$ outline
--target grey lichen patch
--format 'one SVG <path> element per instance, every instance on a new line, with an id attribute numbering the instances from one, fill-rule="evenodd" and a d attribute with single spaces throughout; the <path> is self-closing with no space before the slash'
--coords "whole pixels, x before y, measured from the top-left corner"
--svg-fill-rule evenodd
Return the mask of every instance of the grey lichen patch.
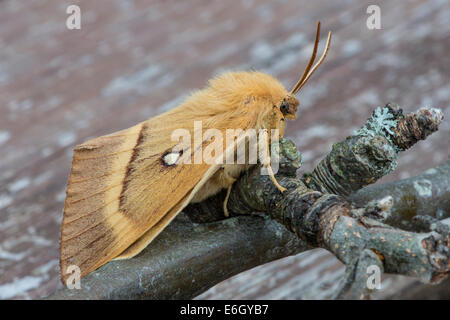
<path id="1" fill-rule="evenodd" d="M 379 135 L 384 136 L 389 139 L 389 135 L 393 135 L 394 133 L 392 129 L 396 128 L 398 123 L 394 116 L 387 107 L 382 108 L 378 106 L 373 113 L 370 119 L 366 122 L 365 126 L 358 130 L 355 134 L 362 136 L 369 136 L 374 137 Z"/>
<path id="2" fill-rule="evenodd" d="M 384 143 L 384 148 L 392 149 L 394 153 L 391 160 L 387 170 L 384 174 L 388 174 L 397 168 L 397 155 L 399 151 L 403 151 L 393 142 L 392 138 L 395 134 L 394 130 L 396 129 L 399 123 L 398 119 L 403 117 L 401 113 L 394 115 L 395 110 L 387 107 L 382 108 L 378 106 L 374 111 L 371 117 L 367 120 L 365 124 L 362 128 L 355 132 L 355 134 L 364 137 L 372 138 L 377 137 L 382 137 L 386 139 L 389 143 Z"/>
<path id="3" fill-rule="evenodd" d="M 431 197 L 432 195 L 432 183 L 431 181 L 426 179 L 421 179 L 423 180 L 414 181 L 413 186 L 414 184 L 414 188 L 420 197 Z"/>
<path id="4" fill-rule="evenodd" d="M 372 176 L 378 178 L 392 172 L 397 166 L 398 151 L 386 136 L 382 135 L 370 136 L 372 135 L 364 136 L 363 134 L 353 148 L 355 153 L 361 158 L 368 158 L 360 161 L 367 164 L 368 168 L 373 171 Z"/>
<path id="5" fill-rule="evenodd" d="M 409 132 L 410 127 L 405 125 L 405 119 L 400 108 L 393 104 L 389 104 L 384 107 L 378 107 L 362 128 L 356 131 L 354 135 L 341 142 L 334 144 L 331 152 L 319 164 L 311 174 L 306 174 L 302 177 L 308 187 L 324 192 L 328 192 L 346 196 L 376 181 L 394 170 L 397 166 L 398 152 L 406 149 L 409 147 L 398 147 L 403 145 L 407 146 L 410 140 L 418 141 Z M 406 130 L 408 139 L 398 144 L 399 134 L 403 134 Z M 399 124 L 404 124 L 399 128 Z"/>
<path id="6" fill-rule="evenodd" d="M 438 170 L 434 168 L 431 168 L 429 169 L 425 171 L 424 170 L 424 174 L 426 174 L 433 175 L 438 173 Z"/>
<path id="7" fill-rule="evenodd" d="M 348 195 L 355 191 L 360 189 L 365 186 L 374 182 L 383 176 L 394 170 L 397 164 L 397 151 L 387 138 L 378 134 L 377 136 L 353 136 L 348 138 L 344 141 L 334 144 L 331 152 L 315 169 L 312 174 L 303 176 L 305 180 L 310 187 L 315 187 L 309 183 L 310 177 L 315 185 L 321 186 L 321 192 L 329 192 L 341 195 Z"/>
<path id="8" fill-rule="evenodd" d="M 301 167 L 302 163 L 302 156 L 300 152 L 292 141 L 284 138 L 282 138 L 279 143 L 279 172 L 289 176 L 295 176 L 297 170 Z"/>

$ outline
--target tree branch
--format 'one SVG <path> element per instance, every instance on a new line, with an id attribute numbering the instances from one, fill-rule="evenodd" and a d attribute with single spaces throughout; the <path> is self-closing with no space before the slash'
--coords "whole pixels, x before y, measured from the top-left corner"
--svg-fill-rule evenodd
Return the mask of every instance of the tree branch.
<path id="1" fill-rule="evenodd" d="M 434 168 L 430 168 L 421 174 L 409 178 L 364 188 L 346 198 L 357 206 L 362 206 L 373 199 L 380 199 L 390 195 L 393 200 L 393 206 L 391 210 L 391 214 L 385 222 L 390 225 L 408 230 L 415 230 L 415 225 L 413 222 L 413 218 L 418 215 L 425 215 L 434 217 L 438 219 L 445 219 L 450 217 L 450 185 L 448 173 L 450 170 L 450 161 L 447 161 Z"/>
<path id="2" fill-rule="evenodd" d="M 280 171 L 276 179 L 289 190 L 282 195 L 267 176 L 260 176 L 258 168 L 244 174 L 234 187 L 230 197 L 228 208 L 235 217 L 220 221 L 213 221 L 224 218 L 221 208 L 224 193 L 198 204 L 189 206 L 186 210 L 193 224 L 182 214 L 141 254 L 132 260 L 110 262 L 82 280 L 82 290 L 63 289 L 49 298 L 191 298 L 226 278 L 260 264 L 316 247 L 327 248 L 348 266 L 348 283 L 361 278 L 361 266 L 367 265 L 367 261 L 381 261 L 385 272 L 414 276 L 430 282 L 436 282 L 448 274 L 449 261 L 448 246 L 448 235 L 435 232 L 417 233 L 397 229 L 384 223 L 391 216 L 395 215 L 393 197 L 372 201 L 356 207 L 338 194 L 347 195 L 375 181 L 395 167 L 397 152 L 405 149 L 434 131 L 443 115 L 434 109 L 423 109 L 414 114 L 403 117 L 401 110 L 391 105 L 375 111 L 364 127 L 353 136 L 334 146 L 332 151 L 312 173 L 296 180 L 295 173 L 301 162 L 301 156 L 293 144 L 286 140 L 281 141 L 281 154 Z M 450 166 L 443 165 L 441 170 L 450 181 Z M 269 215 L 253 214 L 266 211 Z M 353 201 L 358 202 L 358 197 L 353 195 Z M 347 291 L 342 289 L 341 296 Z M 331 191 L 337 194 L 324 193 Z"/>

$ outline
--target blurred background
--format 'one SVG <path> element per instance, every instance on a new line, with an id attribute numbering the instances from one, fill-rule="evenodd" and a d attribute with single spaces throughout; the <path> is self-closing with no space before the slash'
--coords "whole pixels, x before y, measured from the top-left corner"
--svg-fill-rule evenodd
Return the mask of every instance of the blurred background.
<path id="1" fill-rule="evenodd" d="M 89 138 L 126 128 L 176 106 L 193 90 L 203 87 L 208 79 L 225 70 L 257 69 L 277 77 L 287 88 L 291 88 L 303 71 L 311 54 L 317 21 L 322 21 L 322 50 L 328 30 L 335 34 L 327 59 L 300 93 L 299 120 L 288 123 L 287 137 L 292 138 L 303 153 L 303 171 L 311 170 L 330 149 L 332 144 L 351 134 L 362 125 L 373 109 L 392 101 L 398 103 L 407 113 L 426 105 L 441 108 L 445 118 L 438 132 L 400 156 L 398 169 L 380 182 L 409 177 L 446 160 L 450 151 L 450 3 L 445 0 L 423 1 L 415 0 L 393 1 L 357 0 L 335 1 L 237 1 L 186 0 L 146 1 L 117 0 L 81 1 L 42 0 L 28 1 L 2 0 L 0 8 L 0 299 L 39 298 L 62 286 L 58 276 L 59 234 L 67 179 L 70 171 L 73 147 Z M 343 273 L 343 265 L 324 250 L 318 249 L 270 263 L 238 275 L 212 288 L 197 298 L 246 299 L 278 299 L 319 298 L 340 279 Z M 417 281 L 399 276 L 389 276 L 383 282 L 379 297 L 394 297 L 399 292 L 420 286 Z M 81 30 L 71 30 L 66 27 L 68 5 L 78 5 L 81 10 Z M 381 13 L 381 30 L 369 30 L 366 24 L 370 14 L 366 13 L 368 5 L 378 5 Z"/>

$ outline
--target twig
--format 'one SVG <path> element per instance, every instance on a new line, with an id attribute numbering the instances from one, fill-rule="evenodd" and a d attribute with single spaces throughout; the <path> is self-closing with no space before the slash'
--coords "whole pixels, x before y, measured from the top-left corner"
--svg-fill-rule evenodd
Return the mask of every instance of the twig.
<path id="1" fill-rule="evenodd" d="M 393 200 L 392 214 L 386 220 L 387 224 L 404 229 L 420 231 L 413 222 L 413 217 L 420 215 L 424 215 L 434 217 L 440 220 L 450 217 L 450 181 L 447 175 L 450 170 L 450 161 L 447 161 L 434 168 L 431 168 L 416 176 L 379 185 L 372 186 L 369 188 L 365 188 L 349 196 L 347 199 L 358 206 L 362 206 L 373 199 L 380 199 L 390 195 Z"/>
<path id="2" fill-rule="evenodd" d="M 420 109 L 418 112 L 403 116 L 401 109 L 391 103 L 382 108 L 377 108 L 364 127 L 353 136 L 333 146 L 333 150 L 314 170 L 311 174 L 305 174 L 300 181 L 293 177 L 293 170 L 282 170 L 277 179 L 288 191 L 282 194 L 270 182 L 267 177 L 259 175 L 258 170 L 246 173 L 236 185 L 230 197 L 229 204 L 230 211 L 239 214 L 249 214 L 255 211 L 267 212 L 269 216 L 284 225 L 309 245 L 328 249 L 350 268 L 362 265 L 361 257 L 366 257 L 365 250 L 370 249 L 383 260 L 385 272 L 418 277 L 427 282 L 436 282 L 448 274 L 450 257 L 448 248 L 449 244 L 448 233 L 413 233 L 394 228 L 381 222 L 389 218 L 393 201 L 392 197 L 366 203 L 364 207 L 355 209 L 341 195 L 346 196 L 377 180 L 395 168 L 397 153 L 410 147 L 419 140 L 423 139 L 436 130 L 443 117 L 441 111 L 434 109 Z M 295 147 L 285 140 L 281 141 L 282 158 L 295 160 Z M 204 216 L 206 212 L 218 211 L 207 208 L 209 201 L 188 210 L 194 218 Z M 296 159 L 295 164 L 300 162 Z"/>
<path id="3" fill-rule="evenodd" d="M 316 247 L 327 248 L 348 266 L 356 265 L 354 276 L 359 287 L 363 278 L 361 271 L 374 254 L 382 261 L 385 272 L 415 276 L 427 281 L 436 282 L 448 274 L 448 236 L 434 232 L 422 233 L 407 232 L 382 223 L 392 213 L 392 198 L 368 203 L 360 207 L 354 207 L 342 196 L 323 193 L 330 185 L 339 189 L 345 184 L 353 191 L 374 181 L 391 170 L 398 151 L 411 144 L 404 139 L 397 145 L 396 132 L 410 133 L 413 127 L 412 138 L 423 137 L 436 129 L 441 117 L 434 109 L 417 113 L 419 118 L 424 117 L 416 126 L 403 124 L 418 116 L 403 117 L 388 106 L 370 118 L 376 123 L 378 116 L 385 117 L 386 122 L 380 121 L 381 129 L 368 123 L 356 136 L 345 140 L 341 146 L 345 156 L 360 155 L 352 158 L 356 160 L 351 169 L 361 173 L 355 175 L 352 171 L 329 170 L 326 180 L 316 179 L 314 172 L 300 179 L 295 179 L 295 172 L 301 163 L 300 154 L 293 144 L 286 140 L 281 141 L 282 154 L 278 181 L 289 190 L 282 195 L 267 176 L 259 175 L 258 168 L 243 175 L 231 192 L 228 209 L 236 216 L 226 220 L 193 225 L 181 215 L 140 255 L 132 260 L 111 262 L 83 279 L 82 290 L 61 290 L 50 298 L 191 298 L 222 280 L 259 264 Z M 192 220 L 202 222 L 223 219 L 222 204 L 223 193 L 200 204 L 190 206 L 186 211 Z M 363 167 L 375 169 L 364 174 Z M 339 152 L 328 159 L 339 159 Z M 268 216 L 259 214 L 255 212 L 267 212 Z M 375 134 L 370 135 L 370 129 L 375 130 Z M 286 226 L 292 233 L 287 231 L 282 225 Z M 350 177 L 363 177 L 354 180 Z M 446 174 L 450 178 L 450 169 Z M 338 162 L 326 161 L 331 164 Z"/>
<path id="4" fill-rule="evenodd" d="M 130 260 L 112 261 L 81 280 L 81 290 L 62 289 L 49 296 L 48 299 L 191 299 L 225 279 L 244 271 L 265 263 L 312 249 L 312 248 L 279 223 L 262 214 L 247 216 L 241 215 L 218 221 L 203 223 L 193 223 L 183 212 L 141 254 Z M 366 188 L 353 197 L 354 201 L 362 202 L 358 197 L 365 197 L 365 192 L 372 194 L 374 186 Z M 440 178 L 450 180 L 450 160 L 441 172 Z M 398 181 L 407 187 L 411 178 Z M 444 202 L 443 198 L 436 200 Z M 396 215 L 393 210 L 390 215 Z"/>

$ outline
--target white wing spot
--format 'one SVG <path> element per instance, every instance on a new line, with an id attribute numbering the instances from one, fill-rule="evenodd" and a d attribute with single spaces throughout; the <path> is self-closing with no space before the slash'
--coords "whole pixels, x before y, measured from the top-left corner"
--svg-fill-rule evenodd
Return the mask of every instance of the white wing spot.
<path id="1" fill-rule="evenodd" d="M 167 154 L 163 157 L 163 159 L 164 163 L 169 166 L 176 164 L 176 163 L 180 157 L 180 152 L 172 152 Z"/>

